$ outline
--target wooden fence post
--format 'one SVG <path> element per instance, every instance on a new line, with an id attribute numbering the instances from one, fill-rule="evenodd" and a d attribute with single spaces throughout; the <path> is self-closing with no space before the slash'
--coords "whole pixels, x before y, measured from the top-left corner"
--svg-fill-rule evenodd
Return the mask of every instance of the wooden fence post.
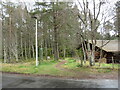
<path id="1" fill-rule="evenodd" d="M 112 55 L 112 66 L 114 70 L 114 59 Z"/>

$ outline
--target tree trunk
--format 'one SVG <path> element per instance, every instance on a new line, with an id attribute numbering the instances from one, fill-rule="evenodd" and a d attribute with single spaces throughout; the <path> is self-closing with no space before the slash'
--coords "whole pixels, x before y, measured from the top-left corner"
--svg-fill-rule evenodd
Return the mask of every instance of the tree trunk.
<path id="1" fill-rule="evenodd" d="M 21 34 L 21 56 L 22 60 L 24 56 L 23 55 L 23 51 L 24 53 L 23 48 L 23 44 L 22 35 L 22 31 Z"/>
<path id="2" fill-rule="evenodd" d="M 32 45 L 32 57 L 35 58 L 35 54 L 34 45 Z"/>
<path id="3" fill-rule="evenodd" d="M 45 57 L 47 61 L 47 42 L 45 40 Z"/>
<path id="4" fill-rule="evenodd" d="M 15 43 L 16 41 L 15 46 L 15 54 L 16 60 L 18 63 L 18 47 L 17 34 L 17 30 L 15 33 Z"/>
<path id="5" fill-rule="evenodd" d="M 91 56 L 90 62 L 90 66 L 96 65 L 95 64 L 95 54 L 94 56 L 95 51 L 95 47 L 96 46 L 92 45 Z"/>
<path id="6" fill-rule="evenodd" d="M 56 17 L 57 13 L 57 10 L 56 12 L 54 5 L 54 1 L 53 4 L 53 9 L 54 15 L 53 13 L 53 18 L 54 26 L 53 24 L 54 30 L 54 60 L 58 60 L 59 58 L 58 54 L 59 56 L 58 49 L 58 39 L 57 35 L 58 37 L 58 32 L 56 23 L 57 19 L 56 20 L 57 15 Z"/>
<path id="7" fill-rule="evenodd" d="M 43 46 L 41 41 L 40 52 L 40 60 L 43 60 Z"/>
<path id="8" fill-rule="evenodd" d="M 11 60 L 11 55 L 12 51 L 11 53 L 12 47 L 12 37 L 11 33 L 12 35 L 11 31 L 12 33 L 12 28 L 11 24 L 12 24 L 11 20 L 11 16 L 10 14 L 9 21 L 9 38 L 10 36 L 9 41 L 9 45 L 8 49 L 9 47 L 8 52 L 8 56 L 9 54 L 8 58 L 8 62 L 12 61 Z"/>
<path id="9" fill-rule="evenodd" d="M 84 41 L 83 44 L 83 51 L 84 59 L 84 63 L 86 63 L 86 47 Z"/>
<path id="10" fill-rule="evenodd" d="M 3 46 L 4 50 L 4 63 L 8 62 L 7 61 L 7 56 L 5 44 L 5 38 L 4 40 L 4 48 Z"/>
<path id="11" fill-rule="evenodd" d="M 63 51 L 64 55 L 63 56 L 65 60 L 66 54 L 66 48 L 64 46 Z"/>
<path id="12" fill-rule="evenodd" d="M 31 58 L 31 42 L 29 38 L 29 53 L 28 57 Z"/>
<path id="13" fill-rule="evenodd" d="M 85 57 L 84 51 L 85 53 L 84 49 L 84 46 L 82 41 L 82 45 L 81 57 L 81 66 L 83 66 L 83 58 L 84 55 Z M 83 42 L 82 38 L 81 36 L 81 42 L 82 40 Z M 83 50 L 83 55 L 82 57 L 82 52 Z M 85 59 L 85 58 L 84 57 L 84 59 Z"/>
<path id="14" fill-rule="evenodd" d="M 90 51 L 90 45 L 87 39 L 87 50 L 88 48 L 87 52 L 87 56 L 89 61 L 90 61 L 90 53 L 91 49 Z"/>
<path id="15" fill-rule="evenodd" d="M 24 45 L 25 51 L 25 58 L 27 61 L 27 48 L 26 41 Z"/>

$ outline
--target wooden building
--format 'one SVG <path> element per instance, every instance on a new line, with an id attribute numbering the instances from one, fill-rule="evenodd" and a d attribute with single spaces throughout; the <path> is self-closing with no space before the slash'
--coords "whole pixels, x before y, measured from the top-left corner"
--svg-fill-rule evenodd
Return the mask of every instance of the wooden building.
<path id="1" fill-rule="evenodd" d="M 96 44 L 95 51 L 96 49 L 95 54 L 95 60 L 98 61 L 100 57 L 100 53 L 102 49 L 102 58 L 106 58 L 106 62 L 108 63 L 112 63 L 112 57 L 114 61 L 114 63 L 120 63 L 120 47 L 119 49 L 120 45 L 120 41 L 116 40 L 96 40 Z M 92 46 L 91 40 L 88 41 L 88 42 L 84 42 L 87 44 L 89 41 L 89 43 L 91 48 Z M 78 49 L 82 46 L 80 45 Z"/>
<path id="2" fill-rule="evenodd" d="M 120 45 L 120 41 L 118 40 L 97 40 L 96 43 L 96 48 L 97 52 L 95 53 L 99 53 L 98 55 L 101 56 L 99 55 L 100 53 L 100 51 L 102 49 L 103 54 L 102 52 L 103 55 L 102 56 L 107 59 L 107 63 L 112 63 L 112 57 L 115 63 L 120 63 L 120 47 L 119 49 Z M 91 41 L 89 40 L 90 45 L 91 43 Z M 103 46 L 102 48 L 100 47 Z M 97 56 L 96 57 L 97 59 Z"/>

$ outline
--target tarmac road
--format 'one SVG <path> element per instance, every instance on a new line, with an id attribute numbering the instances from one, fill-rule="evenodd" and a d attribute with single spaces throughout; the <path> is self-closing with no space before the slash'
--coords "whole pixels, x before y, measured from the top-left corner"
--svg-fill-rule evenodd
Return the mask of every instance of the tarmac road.
<path id="1" fill-rule="evenodd" d="M 118 88 L 118 80 L 101 79 L 86 79 L 86 80 L 84 79 L 80 80 L 72 79 L 68 79 L 52 78 L 45 77 L 35 76 L 27 76 L 23 75 L 11 74 L 3 73 L 2 76 L 2 88 Z"/>

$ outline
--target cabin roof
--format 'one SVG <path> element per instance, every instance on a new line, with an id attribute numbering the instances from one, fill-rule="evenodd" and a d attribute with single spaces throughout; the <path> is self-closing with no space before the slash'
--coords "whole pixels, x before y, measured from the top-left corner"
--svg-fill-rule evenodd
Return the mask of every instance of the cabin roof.
<path id="1" fill-rule="evenodd" d="M 107 51 L 107 52 L 117 52 L 120 51 L 119 46 L 120 45 L 120 41 L 119 40 L 98 40 L 96 41 L 96 46 L 100 48 L 102 45 L 104 45 L 102 48 L 104 51 Z M 88 41 L 89 43 L 91 43 L 91 40 Z M 104 45 L 105 43 L 106 45 Z M 108 42 L 108 43 L 107 42 Z M 103 43 L 103 44 L 102 44 Z M 107 44 L 106 44 L 107 43 Z"/>

